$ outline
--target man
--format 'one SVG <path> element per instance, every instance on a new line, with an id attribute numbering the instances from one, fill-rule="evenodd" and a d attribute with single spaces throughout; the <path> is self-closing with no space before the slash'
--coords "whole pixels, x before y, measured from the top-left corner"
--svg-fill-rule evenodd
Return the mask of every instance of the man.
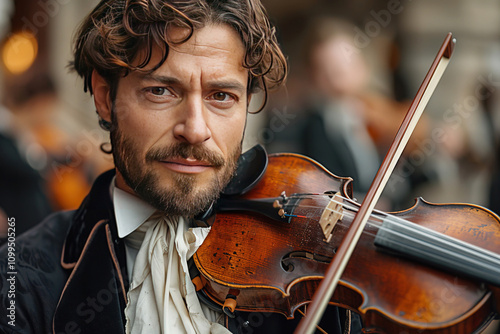
<path id="1" fill-rule="evenodd" d="M 262 315 L 258 323 L 247 314 L 239 314 L 232 320 L 198 300 L 189 276 L 187 262 L 209 231 L 190 227 L 191 218 L 208 208 L 232 177 L 240 155 L 248 105 L 252 92 L 281 84 L 286 76 L 286 61 L 278 47 L 274 33 L 258 0 L 225 1 L 103 0 L 85 20 L 77 35 L 73 67 L 85 81 L 85 86 L 93 95 L 101 126 L 109 130 L 116 169 L 100 176 L 78 211 L 55 214 L 1 251 L 2 308 L 8 314 L 2 315 L 0 329 L 7 333 L 226 333 L 232 332 L 284 332 L 285 318 L 279 315 Z M 340 330 L 340 319 L 336 309 L 329 317 L 335 331 Z"/>

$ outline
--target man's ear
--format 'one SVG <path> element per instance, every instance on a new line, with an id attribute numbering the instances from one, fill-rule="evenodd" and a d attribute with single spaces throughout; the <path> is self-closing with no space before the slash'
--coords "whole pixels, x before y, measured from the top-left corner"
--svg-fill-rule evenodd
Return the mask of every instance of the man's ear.
<path id="1" fill-rule="evenodd" d="M 95 70 L 94 70 L 92 74 L 92 88 L 94 99 L 95 106 L 98 114 L 104 120 L 111 123 L 111 115 L 112 105 L 110 93 L 110 87 L 106 80 Z"/>

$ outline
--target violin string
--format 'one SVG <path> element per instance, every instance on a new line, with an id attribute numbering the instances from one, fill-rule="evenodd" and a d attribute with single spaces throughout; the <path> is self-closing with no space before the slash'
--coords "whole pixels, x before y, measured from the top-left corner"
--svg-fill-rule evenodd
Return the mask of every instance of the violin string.
<path id="1" fill-rule="evenodd" d="M 420 226 L 418 230 L 407 224 L 411 222 L 402 218 L 382 212 L 377 210 L 376 213 L 381 216 L 384 216 L 390 220 L 385 220 L 391 224 L 420 236 L 430 239 L 447 246 L 461 248 L 461 250 L 467 252 L 471 255 L 474 255 L 479 257 L 486 261 L 490 261 L 494 258 L 498 261 L 500 261 L 500 256 L 495 253 L 460 240 L 443 234 L 437 236 L 430 232 L 434 232 L 427 228 Z M 396 234 L 396 232 L 392 229 L 383 227 L 380 222 L 376 221 L 375 224 L 372 219 L 371 225 L 390 233 Z M 421 243 L 426 246 L 429 246 L 429 243 L 418 241 L 422 239 L 409 237 L 408 235 L 404 235 L 406 240 L 409 240 Z M 355 206 L 351 205 L 347 207 L 356 210 Z M 499 265 L 500 263 L 496 261 L 495 265 Z M 403 241 L 398 244 L 404 245 Z M 379 219 L 384 220 L 382 217 L 378 217 Z M 403 236 L 402 232 L 398 234 Z M 334 202 L 341 204 L 337 201 Z M 375 236 L 375 233 L 371 234 Z M 439 250 L 443 249 L 437 248 Z"/>
<path id="2" fill-rule="evenodd" d="M 435 244 L 431 242 L 414 237 L 402 232 L 391 229 L 382 225 L 379 228 L 397 237 L 397 244 L 402 245 L 406 245 L 405 241 L 410 241 L 424 247 L 429 250 L 432 250 L 451 256 L 457 260 L 465 261 L 469 260 L 471 256 L 479 257 L 483 259 L 485 262 L 478 262 L 477 265 L 481 265 L 487 269 L 496 263 L 489 257 L 481 251 L 473 251 L 467 247 L 464 247 L 462 240 L 453 240 L 457 242 L 455 243 L 445 239 L 445 234 L 440 238 L 432 234 L 426 234 L 420 231 L 414 231 L 408 226 L 398 225 L 413 232 L 416 232 L 428 239 L 435 240 L 442 245 Z M 462 252 L 468 253 L 466 255 L 454 251 L 453 248 L 461 248 Z M 451 246 L 452 250 L 442 247 L 444 245 Z M 395 239 L 385 238 L 394 242 Z M 498 260 L 498 255 L 492 254 Z M 486 262 L 493 262 L 491 264 Z M 394 221 L 390 222 L 394 224 Z M 498 266 L 498 262 L 495 264 Z"/>
<path id="3" fill-rule="evenodd" d="M 488 262 L 492 262 L 491 265 L 500 266 L 500 255 L 485 249 L 444 234 L 435 234 L 433 230 L 417 225 L 418 229 L 407 224 L 409 221 L 399 217 L 387 214 L 384 215 L 389 219 L 388 222 L 405 230 L 405 231 L 414 233 L 419 236 L 424 237 L 425 239 L 439 243 L 452 249 L 454 248 L 468 254 L 470 256 L 474 256 Z M 415 241 L 427 247 L 435 248 L 437 250 L 443 251 L 443 249 L 438 246 L 433 246 L 431 242 L 427 242 L 419 241 L 422 239 L 409 237 L 408 234 L 398 233 L 389 228 L 385 228 L 382 226 L 378 227 L 393 234 L 398 234 L 408 240 Z M 450 250 L 450 254 L 455 256 L 457 254 Z M 403 242 L 399 242 L 399 244 L 404 244 Z"/>
<path id="4" fill-rule="evenodd" d="M 496 253 L 492 252 L 488 250 L 452 237 L 444 234 L 435 234 L 435 231 L 423 226 L 417 225 L 419 228 L 419 230 L 422 230 L 420 234 L 430 238 L 438 242 L 446 241 L 447 245 L 451 245 L 452 246 L 458 244 L 474 252 L 480 252 L 486 256 L 486 255 L 497 258 L 500 261 L 500 255 Z M 397 216 L 386 214 L 389 219 L 391 223 L 397 224 L 398 226 L 403 227 L 410 231 L 415 232 L 411 227 L 407 225 L 408 221 Z M 489 258 L 484 257 L 485 261 Z"/>
<path id="5" fill-rule="evenodd" d="M 411 222 L 400 217 L 394 216 L 378 210 L 374 210 L 375 214 L 371 214 L 370 217 L 378 215 L 380 220 L 384 220 L 384 216 L 389 219 L 384 221 L 397 226 L 402 229 L 432 240 L 452 248 L 457 248 L 471 256 L 475 256 L 487 262 L 491 263 L 490 265 L 484 264 L 484 266 L 500 266 L 500 256 L 495 253 L 446 235 L 437 236 L 426 232 L 425 229 L 432 233 L 432 230 L 419 226 L 420 229 L 413 228 L 407 223 Z M 376 227 L 387 232 L 401 237 L 401 239 L 412 241 L 426 247 L 437 250 L 443 253 L 446 253 L 455 257 L 459 257 L 463 260 L 468 258 L 465 255 L 461 257 L 457 253 L 451 250 L 446 250 L 429 242 L 408 235 L 401 232 L 397 232 L 389 228 L 383 227 L 382 222 L 376 221 L 369 219 L 367 225 Z M 303 196 L 289 196 L 297 198 L 302 197 L 307 198 L 313 196 L 325 196 L 335 203 L 354 212 L 347 212 L 313 206 L 301 205 L 301 207 L 319 208 L 337 213 L 354 217 L 357 210 L 356 206 L 348 202 L 338 201 L 332 198 L 327 194 L 310 194 Z M 363 233 L 375 237 L 376 232 L 368 232 L 364 231 Z M 405 245 L 405 243 L 398 240 L 399 245 Z M 344 197 L 338 196 L 342 199 L 346 200 Z"/>
<path id="6" fill-rule="evenodd" d="M 487 254 L 484 253 L 489 251 L 479 248 L 472 250 L 467 247 L 462 247 L 463 240 L 454 239 L 455 243 L 432 236 L 436 240 L 443 245 L 449 245 L 456 248 L 462 249 L 462 253 L 465 252 L 468 254 L 462 254 L 452 249 L 447 249 L 434 244 L 425 240 L 420 239 L 384 226 L 379 222 L 369 220 L 367 225 L 377 226 L 380 230 L 386 231 L 396 238 L 379 238 L 382 240 L 387 239 L 398 245 L 408 245 L 407 241 L 413 242 L 413 248 L 416 244 L 421 246 L 426 250 L 436 251 L 437 254 L 443 255 L 445 254 L 457 261 L 463 261 L 465 262 L 471 259 L 471 257 L 480 258 L 484 261 L 475 261 L 476 265 L 484 270 L 490 270 L 498 271 L 494 268 L 500 268 L 499 256 L 495 253 Z M 425 237 L 429 239 L 429 235 L 419 231 L 414 231 L 408 226 L 392 221 L 391 224 L 395 224 Z M 353 219 L 356 212 L 344 212 L 343 215 Z M 363 234 L 374 237 L 376 237 L 378 233 L 372 232 L 368 232 L 365 230 Z M 327 209 L 327 210 L 335 212 L 337 210 Z M 396 217 L 404 221 L 403 219 Z M 443 235 L 445 237 L 449 236 Z"/>

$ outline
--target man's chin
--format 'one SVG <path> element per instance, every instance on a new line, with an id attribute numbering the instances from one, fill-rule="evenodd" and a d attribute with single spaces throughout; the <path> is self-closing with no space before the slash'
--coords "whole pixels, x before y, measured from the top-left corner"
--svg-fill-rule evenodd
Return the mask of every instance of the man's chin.
<path id="1" fill-rule="evenodd" d="M 212 202 L 218 198 L 220 191 L 219 187 L 212 183 L 208 183 L 201 182 L 191 175 L 179 175 L 173 180 L 170 178 L 167 179 L 157 178 L 154 182 L 150 177 L 148 187 L 140 189 L 141 194 L 138 195 L 157 209 L 171 215 L 177 215 L 190 217 L 194 216 L 208 207 Z"/>

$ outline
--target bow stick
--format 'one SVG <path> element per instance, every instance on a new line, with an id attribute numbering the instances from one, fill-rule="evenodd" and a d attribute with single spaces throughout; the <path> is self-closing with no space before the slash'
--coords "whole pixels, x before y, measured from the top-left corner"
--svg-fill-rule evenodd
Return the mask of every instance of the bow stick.
<path id="1" fill-rule="evenodd" d="M 451 33 L 448 33 L 438 53 L 420 87 L 388 151 L 352 223 L 344 237 L 336 253 L 325 274 L 324 278 L 318 287 L 308 308 L 306 316 L 302 319 L 294 333 L 298 334 L 312 334 L 315 328 L 328 304 L 344 270 L 363 231 L 367 221 L 377 202 L 383 190 L 422 114 L 439 81 L 447 66 L 453 51 L 456 42 Z"/>

